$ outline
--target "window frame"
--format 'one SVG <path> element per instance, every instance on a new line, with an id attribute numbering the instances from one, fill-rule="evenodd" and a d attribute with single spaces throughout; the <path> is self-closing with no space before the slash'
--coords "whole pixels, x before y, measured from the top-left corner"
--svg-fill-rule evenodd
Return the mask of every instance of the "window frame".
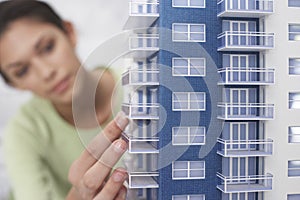
<path id="1" fill-rule="evenodd" d="M 175 198 L 177 197 L 186 198 L 186 200 L 190 200 L 192 196 L 193 197 L 197 197 L 201 200 L 205 200 L 205 195 L 203 194 L 195 194 L 191 195 L 172 195 L 172 200 L 177 200 Z"/>
<path id="2" fill-rule="evenodd" d="M 300 160 L 288 160 L 288 177 L 291 178 L 299 178 L 300 176 Z M 290 164 L 292 162 L 299 162 L 299 164 L 295 167 L 291 167 Z M 289 174 L 292 172 L 290 170 L 298 172 L 298 175 L 293 175 Z"/>
<path id="3" fill-rule="evenodd" d="M 173 23 L 172 26 L 172 41 L 175 42 L 206 42 L 206 25 L 204 24 L 188 23 Z M 203 40 L 191 40 L 191 34 L 195 34 L 197 33 L 202 34 L 204 35 Z M 203 26 L 204 31 L 203 32 L 191 32 L 191 26 Z M 176 25 L 187 26 L 187 32 L 181 32 L 175 31 L 175 27 Z M 179 34 L 186 34 L 188 39 L 175 39 L 175 35 L 176 33 Z"/>
<path id="4" fill-rule="evenodd" d="M 191 6 L 190 3 L 191 5 L 191 0 L 184 0 L 187 1 L 187 6 L 185 6 L 175 5 L 175 0 L 172 0 L 172 7 L 177 8 L 206 8 L 206 0 L 200 0 L 203 1 L 203 6 Z"/>
<path id="5" fill-rule="evenodd" d="M 298 0 L 299 2 L 299 6 L 294 6 L 290 5 L 290 3 L 291 5 L 290 0 L 288 0 L 288 7 L 291 8 L 300 8 L 300 0 Z"/>
<path id="6" fill-rule="evenodd" d="M 205 161 L 173 161 L 172 164 L 172 180 L 186 180 L 201 179 L 205 179 L 205 171 L 206 173 L 205 166 Z M 192 171 L 203 171 L 203 177 L 191 177 L 190 175 Z M 179 169 L 175 169 L 175 163 L 187 163 L 187 168 Z M 203 168 L 195 169 L 191 168 L 191 163 L 203 163 Z M 175 172 L 179 172 L 177 171 L 185 171 L 187 172 L 187 176 L 183 177 L 175 177 Z"/>
<path id="7" fill-rule="evenodd" d="M 296 92 L 289 92 L 288 95 L 288 108 L 291 109 L 300 109 L 300 96 L 300 92 L 298 91 L 294 91 Z M 292 97 L 291 95 L 299 96 L 299 99 L 295 98 L 297 99 L 290 98 Z M 294 107 L 293 108 L 293 103 L 295 103 L 299 104 L 299 105 L 298 105 Z"/>
<path id="8" fill-rule="evenodd" d="M 205 77 L 206 75 L 206 58 L 204 57 L 173 57 L 172 60 L 172 76 L 180 76 L 197 77 Z M 192 60 L 203 60 L 204 65 L 203 66 L 199 66 L 193 67 L 192 62 L 193 64 Z M 175 63 L 176 60 L 185 60 L 187 61 L 187 65 L 185 66 L 176 66 Z M 188 73 L 186 74 L 176 74 L 175 71 L 177 69 L 184 69 L 187 68 Z M 203 69 L 203 74 L 191 74 L 191 69 Z"/>
<path id="9" fill-rule="evenodd" d="M 204 92 L 173 92 L 172 95 L 172 111 L 205 111 L 206 109 L 206 93 Z M 187 100 L 183 101 L 177 100 L 179 101 L 175 101 L 175 98 L 176 94 L 187 94 L 188 98 Z M 191 102 L 191 95 L 193 95 L 194 94 L 200 94 L 204 96 L 203 100 L 195 101 Z M 203 108 L 199 108 L 193 109 L 191 107 L 192 104 L 190 103 L 203 103 Z M 187 103 L 188 107 L 189 108 L 185 108 L 179 107 L 181 108 L 175 108 L 175 103 L 179 103 L 179 104 L 183 103 Z M 201 107 L 200 105 L 199 107 Z"/>
<path id="10" fill-rule="evenodd" d="M 296 42 L 299 41 L 300 43 L 300 27 L 300 23 L 288 23 L 288 41 L 292 41 Z M 299 26 L 299 31 L 297 32 L 291 32 L 290 30 L 290 26 L 294 26 L 293 25 Z M 296 34 L 296 36 L 294 36 L 294 39 L 297 35 L 299 37 L 299 39 L 295 40 L 296 39 L 291 40 L 293 39 L 289 39 L 291 38 L 291 34 Z"/>
<path id="11" fill-rule="evenodd" d="M 300 75 L 300 57 L 289 57 L 288 62 L 289 71 L 289 75 L 296 76 Z M 295 65 L 297 66 L 291 66 L 290 62 L 294 60 L 299 60 L 299 66 Z M 298 75 L 297 73 L 291 73 L 291 69 L 295 69 L 293 70 L 298 69 L 299 71 Z"/>
<path id="12" fill-rule="evenodd" d="M 300 126 L 289 126 L 288 129 L 288 143 L 291 144 L 300 144 Z M 299 138 L 299 142 L 293 142 L 291 141 L 296 140 L 298 139 L 293 139 L 293 137 Z M 292 129 L 295 128 L 299 130 L 299 131 L 293 133 Z"/>
<path id="13" fill-rule="evenodd" d="M 203 126 L 180 126 L 178 127 L 172 127 L 172 145 L 176 146 L 191 145 L 189 146 L 200 145 L 205 145 L 206 137 L 206 128 Z M 187 133 L 183 135 L 179 135 L 179 136 L 184 137 L 184 136 L 187 137 L 187 141 L 189 142 L 185 143 L 183 142 L 179 143 L 175 141 L 175 138 L 178 137 L 178 134 L 177 135 L 175 129 L 187 129 Z M 192 134 L 191 131 L 192 128 L 197 128 L 202 130 L 200 131 L 204 134 L 199 134 L 199 135 L 196 133 Z M 193 139 L 191 139 L 196 137 L 204 137 L 203 142 L 193 142 Z"/>

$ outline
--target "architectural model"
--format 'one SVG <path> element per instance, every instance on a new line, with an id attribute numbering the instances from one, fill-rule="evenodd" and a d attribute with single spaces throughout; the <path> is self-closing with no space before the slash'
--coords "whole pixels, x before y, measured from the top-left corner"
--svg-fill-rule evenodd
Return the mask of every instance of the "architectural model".
<path id="1" fill-rule="evenodd" d="M 123 74 L 122 83 L 127 92 L 124 99 L 123 110 L 133 122 L 124 135 L 129 144 L 129 153 L 133 161 L 129 169 L 129 199 L 148 200 L 300 200 L 300 42 L 300 0 L 163 0 L 159 2 L 154 0 L 130 0 L 129 5 L 129 17 L 125 25 L 125 30 L 133 30 L 129 40 L 130 54 L 127 59 L 128 70 Z"/>

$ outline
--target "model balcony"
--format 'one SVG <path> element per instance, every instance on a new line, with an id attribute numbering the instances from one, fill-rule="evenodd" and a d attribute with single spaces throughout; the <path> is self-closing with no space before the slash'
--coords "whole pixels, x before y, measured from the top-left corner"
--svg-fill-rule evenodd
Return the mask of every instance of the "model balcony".
<path id="1" fill-rule="evenodd" d="M 217 72 L 221 75 L 221 81 L 217 84 L 222 85 L 270 85 L 275 83 L 275 73 L 274 69 L 254 68 L 243 69 L 241 68 L 234 68 L 228 67 L 226 68 L 221 69 Z"/>
<path id="2" fill-rule="evenodd" d="M 218 104 L 219 112 L 218 118 L 224 120 L 269 120 L 274 119 L 274 104 L 254 103 L 220 103 Z"/>
<path id="3" fill-rule="evenodd" d="M 138 35 L 129 37 L 129 50 L 131 51 L 131 55 L 136 58 L 146 58 L 150 56 L 159 50 L 159 38 L 158 34 L 142 34 Z"/>
<path id="4" fill-rule="evenodd" d="M 122 136 L 128 143 L 128 152 L 131 153 L 141 153 L 145 154 L 150 153 L 159 153 L 159 151 L 157 148 L 157 143 L 159 142 L 159 138 L 157 137 L 150 137 L 146 138 L 142 137 L 138 137 L 130 136 L 129 134 L 123 133 Z"/>
<path id="5" fill-rule="evenodd" d="M 218 3 L 218 17 L 243 17 L 259 18 L 266 15 L 273 13 L 273 10 L 274 4 L 273 0 L 247 0 L 249 1 L 241 0 L 219 0 Z"/>
<path id="6" fill-rule="evenodd" d="M 143 28 L 150 27 L 156 20 L 159 16 L 159 2 L 156 0 L 145 1 L 139 0 L 131 0 L 129 3 L 129 17 L 124 27 L 126 29 Z"/>
<path id="7" fill-rule="evenodd" d="M 158 188 L 159 186 L 157 182 L 157 178 L 159 175 L 158 173 L 154 172 L 130 172 L 129 175 L 128 184 L 130 189 L 134 189 L 134 188 L 138 189 L 139 188 Z"/>
<path id="8" fill-rule="evenodd" d="M 159 104 L 153 103 L 143 104 L 139 104 L 126 103 L 122 104 L 122 109 L 128 117 L 128 118 L 133 119 L 138 119 L 145 120 L 149 119 L 149 120 L 153 119 L 154 120 L 158 120 L 159 118 Z"/>
<path id="9" fill-rule="evenodd" d="M 272 187 L 273 175 L 268 173 L 267 175 L 260 175 L 240 176 L 225 176 L 220 173 L 217 173 L 217 177 L 221 180 L 221 184 L 216 187 L 224 193 L 228 193 L 247 192 L 255 192 L 268 191 L 272 190 Z"/>
<path id="10" fill-rule="evenodd" d="M 269 139 L 265 140 L 238 140 L 240 141 L 234 140 L 225 140 L 219 138 L 218 141 L 220 145 L 220 149 L 217 153 L 222 156 L 225 157 L 238 157 L 259 156 L 267 156 L 272 155 L 273 151 L 273 140 Z"/>
<path id="11" fill-rule="evenodd" d="M 139 86 L 148 85 L 150 86 L 159 85 L 159 71 L 157 70 L 143 70 L 131 69 L 126 72 L 122 74 L 122 85 L 126 85 Z"/>
<path id="12" fill-rule="evenodd" d="M 220 44 L 218 50 L 219 51 L 261 51 L 270 49 L 274 48 L 274 34 L 272 33 L 258 32 L 242 32 L 230 31 L 226 31 L 217 36 Z"/>

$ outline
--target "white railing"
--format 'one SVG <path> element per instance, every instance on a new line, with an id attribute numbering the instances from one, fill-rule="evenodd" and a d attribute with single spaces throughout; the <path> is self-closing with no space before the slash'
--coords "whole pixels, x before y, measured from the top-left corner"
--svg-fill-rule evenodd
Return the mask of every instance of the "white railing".
<path id="1" fill-rule="evenodd" d="M 218 38 L 220 42 L 220 46 L 217 50 L 226 50 L 226 48 L 234 48 L 238 50 L 244 49 L 248 50 L 255 49 L 269 49 L 274 48 L 274 33 L 256 32 L 246 32 L 230 31 L 226 31 L 218 35 Z"/>
<path id="2" fill-rule="evenodd" d="M 136 16 L 134 15 L 141 16 L 155 16 L 159 15 L 159 2 L 155 0 L 148 2 L 150 1 L 139 1 L 131 0 L 129 3 L 129 14 L 132 16 Z"/>
<path id="3" fill-rule="evenodd" d="M 132 70 L 130 69 L 122 75 L 122 80 L 123 84 L 136 85 L 159 85 L 159 71 L 157 70 L 136 70 L 138 69 Z"/>
<path id="4" fill-rule="evenodd" d="M 272 185 L 273 175 L 268 173 L 265 175 L 259 175 L 239 176 L 225 176 L 221 173 L 217 173 L 217 177 L 221 179 L 221 184 L 216 187 L 221 190 L 221 191 L 225 193 L 236 192 L 250 192 L 267 191 L 272 190 Z"/>
<path id="5" fill-rule="evenodd" d="M 233 0 L 219 0 L 218 3 L 218 15 L 222 15 L 222 14 L 227 12 L 234 11 L 235 17 L 237 13 L 237 12 L 254 13 L 260 14 L 263 13 L 267 14 L 269 13 L 273 13 L 274 5 L 274 1 L 272 0 L 248 0 L 248 1 L 247 5 L 244 0 L 242 3 L 242 0 L 233 2 Z"/>
<path id="6" fill-rule="evenodd" d="M 159 186 L 157 182 L 157 178 L 159 175 L 159 173 L 155 172 L 130 172 L 128 182 L 129 188 L 158 188 Z"/>
<path id="7" fill-rule="evenodd" d="M 130 50 L 152 50 L 157 51 L 159 48 L 159 43 L 158 45 L 159 37 L 157 34 L 143 34 L 145 35 L 131 36 L 129 39 L 129 45 Z"/>
<path id="8" fill-rule="evenodd" d="M 220 150 L 218 153 L 225 157 L 236 156 L 259 156 L 272 155 L 273 149 L 273 140 L 269 139 L 265 140 L 224 140 L 220 138 L 217 140 L 220 145 L 221 143 Z"/>
<path id="9" fill-rule="evenodd" d="M 134 119 L 158 119 L 159 113 L 159 104 L 155 103 L 148 103 L 142 104 L 144 103 L 138 104 L 140 103 L 135 104 L 131 103 L 123 103 L 122 105 L 122 109 L 126 114 L 129 118 Z"/>
<path id="10" fill-rule="evenodd" d="M 226 68 L 219 69 L 218 72 L 221 76 L 221 82 L 218 84 L 232 84 L 236 85 L 245 84 L 256 84 L 260 85 L 265 84 L 274 84 L 275 80 L 275 73 L 274 69 L 254 68 L 249 68 L 245 69 L 228 67 Z"/>
<path id="11" fill-rule="evenodd" d="M 220 103 L 218 104 L 219 112 L 218 118 L 220 119 L 231 120 L 263 120 L 274 119 L 274 104 L 256 103 Z"/>
<path id="12" fill-rule="evenodd" d="M 128 149 L 129 153 L 159 153 L 159 151 L 157 148 L 157 143 L 159 142 L 159 138 L 157 137 L 136 137 L 130 136 L 124 133 L 123 132 L 122 136 L 128 143 Z"/>

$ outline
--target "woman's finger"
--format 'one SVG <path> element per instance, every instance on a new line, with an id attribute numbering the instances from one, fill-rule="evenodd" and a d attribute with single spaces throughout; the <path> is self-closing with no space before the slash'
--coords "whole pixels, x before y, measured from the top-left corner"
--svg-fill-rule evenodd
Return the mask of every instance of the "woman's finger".
<path id="1" fill-rule="evenodd" d="M 84 151 L 81 155 L 72 165 L 69 171 L 69 181 L 74 185 L 78 187 L 80 183 L 83 176 L 88 170 L 90 167 L 94 165 L 101 156 L 106 149 L 111 145 L 113 141 L 120 137 L 121 134 L 129 122 L 123 112 L 119 112 L 116 118 L 109 123 L 104 129 L 101 134 L 100 132 L 93 140 L 92 140 Z"/>
<path id="2" fill-rule="evenodd" d="M 127 191 L 126 187 L 123 185 L 120 190 L 115 199 L 113 200 L 125 200 L 126 199 Z"/>
<path id="3" fill-rule="evenodd" d="M 111 170 L 122 156 L 123 154 L 127 149 L 127 143 L 121 139 L 118 139 L 111 145 L 107 149 L 103 154 L 99 160 L 99 161 L 94 164 L 85 174 L 82 179 L 82 188 L 84 188 L 80 191 L 87 197 L 93 197 L 104 182 L 106 178 L 110 175 Z"/>
<path id="4" fill-rule="evenodd" d="M 117 197 L 124 194 L 120 194 L 123 189 L 123 185 L 124 181 L 128 178 L 127 172 L 123 169 L 121 168 L 117 168 L 112 174 L 112 175 L 101 191 L 101 192 L 98 193 L 94 199 L 95 200 L 113 200 Z"/>

